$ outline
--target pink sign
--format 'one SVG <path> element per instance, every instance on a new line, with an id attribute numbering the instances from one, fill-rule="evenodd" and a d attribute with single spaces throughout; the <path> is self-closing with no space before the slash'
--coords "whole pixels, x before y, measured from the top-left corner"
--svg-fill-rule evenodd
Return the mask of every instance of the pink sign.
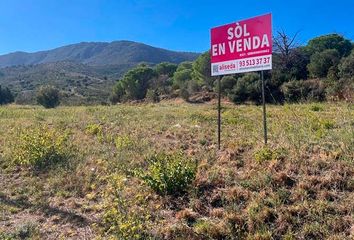
<path id="1" fill-rule="evenodd" d="M 213 28 L 211 30 L 211 75 L 214 76 L 263 70 L 267 70 L 272 69 L 272 31 L 271 14 L 264 15 Z"/>

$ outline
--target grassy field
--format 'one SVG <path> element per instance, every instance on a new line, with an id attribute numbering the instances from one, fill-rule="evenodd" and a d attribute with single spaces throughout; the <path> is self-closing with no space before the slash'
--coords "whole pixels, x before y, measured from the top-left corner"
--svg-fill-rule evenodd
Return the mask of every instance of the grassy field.
<path id="1" fill-rule="evenodd" d="M 85 107 L 62 107 L 52 110 L 46 110 L 40 107 L 11 105 L 0 108 L 0 239 L 216 239 L 354 239 L 354 106 L 346 103 L 330 104 L 304 104 L 277 106 L 268 106 L 269 143 L 266 148 L 262 142 L 262 111 L 260 106 L 223 104 L 222 117 L 222 150 L 218 152 L 216 148 L 216 104 L 204 104 L 196 105 L 177 101 L 149 104 Z M 169 191 L 151 181 L 146 174 L 157 177 L 161 172 L 154 170 L 161 169 L 174 177 L 174 169 L 158 165 L 152 165 L 152 159 L 162 159 L 167 156 L 180 164 L 178 168 L 191 170 L 187 183 L 183 184 L 185 175 L 168 183 L 178 187 Z"/>

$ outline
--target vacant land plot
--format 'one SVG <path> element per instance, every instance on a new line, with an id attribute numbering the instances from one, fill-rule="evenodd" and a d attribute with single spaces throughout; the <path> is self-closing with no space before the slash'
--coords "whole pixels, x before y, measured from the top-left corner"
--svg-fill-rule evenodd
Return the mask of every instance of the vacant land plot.
<path id="1" fill-rule="evenodd" d="M 268 107 L 269 144 L 266 148 L 262 142 L 262 107 L 244 105 L 238 106 L 225 103 L 222 112 L 222 150 L 218 152 L 216 148 L 216 108 L 213 104 L 193 105 L 181 102 L 164 102 L 157 104 L 149 104 L 83 107 L 61 107 L 51 110 L 46 110 L 39 107 L 14 105 L 0 108 L 0 239 L 99 239 L 103 238 L 122 239 L 352 239 L 354 235 L 354 107 L 348 104 L 301 104 Z"/>

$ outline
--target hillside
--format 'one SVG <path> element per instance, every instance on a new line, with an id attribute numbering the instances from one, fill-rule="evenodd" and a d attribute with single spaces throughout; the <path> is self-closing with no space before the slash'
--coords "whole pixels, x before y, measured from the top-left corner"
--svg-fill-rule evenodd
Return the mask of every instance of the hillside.
<path id="1" fill-rule="evenodd" d="M 98 66 L 107 65 L 111 65 L 146 62 L 149 63 L 154 64 L 166 61 L 166 62 L 179 63 L 183 61 L 193 61 L 198 55 L 197 53 L 177 52 L 150 46 L 145 44 L 128 41 L 115 41 L 110 43 L 102 42 L 85 42 L 69 45 L 46 51 L 42 51 L 33 53 L 19 52 L 12 53 L 0 56 L 0 68 L 19 65 L 30 65 L 48 63 L 63 61 L 68 61 Z"/>
<path id="2" fill-rule="evenodd" d="M 46 51 L 31 53 L 18 52 L 0 56 L 0 85 L 10 88 L 15 94 L 19 94 L 17 101 L 20 103 L 33 103 L 34 91 L 41 85 L 46 84 L 50 84 L 58 87 L 69 97 L 66 104 L 91 103 L 106 101 L 114 83 L 120 77 L 129 69 L 142 62 L 153 65 L 162 62 L 166 62 L 179 63 L 185 61 L 191 61 L 197 58 L 197 53 L 176 52 L 149 46 L 144 44 L 127 41 L 117 41 L 109 43 L 82 43 L 70 45 Z"/>
<path id="3" fill-rule="evenodd" d="M 135 65 L 133 63 L 116 65 L 94 66 L 90 66 L 85 64 L 70 62 L 56 62 L 34 65 L 9 67 L 0 69 L 0 85 L 9 87 L 17 96 L 17 103 L 33 103 L 36 89 L 42 85 L 53 85 L 57 87 L 67 96 L 63 99 L 67 101 L 65 104 L 96 103 L 107 100 L 114 82 L 126 71 Z"/>

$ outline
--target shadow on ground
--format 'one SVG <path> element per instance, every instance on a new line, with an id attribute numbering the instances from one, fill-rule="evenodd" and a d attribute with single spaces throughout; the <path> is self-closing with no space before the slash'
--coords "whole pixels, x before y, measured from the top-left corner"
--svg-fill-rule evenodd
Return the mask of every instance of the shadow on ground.
<path id="1" fill-rule="evenodd" d="M 92 222 L 92 221 L 81 215 L 76 213 L 65 210 L 55 207 L 50 206 L 47 204 L 42 205 L 34 204 L 26 200 L 22 199 L 11 199 L 5 195 L 0 193 L 0 203 L 1 203 L 22 209 L 34 209 L 44 214 L 46 217 L 57 216 L 60 218 L 59 222 L 68 223 L 68 222 L 76 226 L 81 227 L 89 226 Z"/>

